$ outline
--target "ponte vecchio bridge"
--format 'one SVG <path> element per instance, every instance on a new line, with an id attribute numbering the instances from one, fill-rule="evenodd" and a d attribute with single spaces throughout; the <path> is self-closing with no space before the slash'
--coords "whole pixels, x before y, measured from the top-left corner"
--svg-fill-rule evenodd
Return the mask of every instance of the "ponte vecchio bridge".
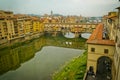
<path id="1" fill-rule="evenodd" d="M 77 37 L 82 33 L 92 33 L 95 28 L 96 28 L 97 24 L 93 23 L 95 24 L 91 23 L 83 23 L 85 24 L 81 23 L 83 24 L 79 23 L 45 23 L 44 26 L 44 31 L 50 33 L 52 33 L 55 37 L 58 32 L 63 32 L 61 33 L 65 34 L 69 32 L 75 33 L 76 38 Z"/>

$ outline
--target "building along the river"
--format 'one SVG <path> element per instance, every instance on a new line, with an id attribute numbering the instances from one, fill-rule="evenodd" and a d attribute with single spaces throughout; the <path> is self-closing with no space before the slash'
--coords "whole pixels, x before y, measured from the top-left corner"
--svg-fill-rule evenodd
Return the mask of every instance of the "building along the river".
<path id="1" fill-rule="evenodd" d="M 70 32 L 75 33 L 76 37 L 80 37 L 78 36 L 82 34 L 81 33 L 87 32 L 91 33 L 96 27 L 97 23 L 89 23 L 85 22 L 86 20 L 83 21 L 81 16 L 66 16 L 68 17 L 60 16 L 49 16 L 49 15 L 45 17 L 41 18 L 37 17 L 35 17 L 23 14 L 13 14 L 13 12 L 7 11 L 5 11 L 1 10 L 0 13 L 0 44 L 9 43 L 17 42 L 22 41 L 28 40 L 41 36 L 43 33 L 49 31 L 47 32 L 52 32 L 52 35 L 55 36 L 56 36 L 57 32 L 61 32 L 63 33 Z M 82 19 L 82 23 L 81 21 Z"/>
<path id="2" fill-rule="evenodd" d="M 96 75 L 97 76 L 93 78 L 100 78 L 102 80 L 104 78 L 105 80 L 109 79 L 110 80 L 120 80 L 120 67 L 119 69 L 120 63 L 120 7 L 118 7 L 118 12 L 109 12 L 108 15 L 104 16 L 103 19 L 103 24 L 99 24 L 88 40 L 87 42 L 88 46 L 88 51 L 87 68 L 87 76 L 92 73 L 92 75 Z M 89 80 L 88 76 L 86 79 L 87 80 Z"/>
<path id="3" fill-rule="evenodd" d="M 41 21 L 40 18 L 36 17 L 34 17 L 35 18 L 39 18 L 37 20 L 33 19 L 34 18 L 33 17 L 27 15 L 21 14 L 13 14 L 13 12 L 0 10 L 0 44 L 15 42 L 27 40 L 33 39 L 32 38 L 40 36 L 43 32 L 44 30 L 44 25 Z M 34 35 L 37 34 L 39 35 Z"/>
<path id="4" fill-rule="evenodd" d="M 12 18 L 13 16 L 13 12 L 5 11 L 0 11 L 0 44 L 5 43 L 13 39 L 14 39 L 15 35 L 14 26 Z"/>
<path id="5" fill-rule="evenodd" d="M 103 31 L 104 31 L 104 27 L 103 24 L 99 24 L 90 37 L 87 41 L 88 47 L 88 54 L 87 65 L 87 69 L 88 71 L 90 67 L 93 67 L 93 70 L 95 74 L 101 73 L 100 74 L 100 75 L 104 73 L 107 74 L 106 71 L 105 67 L 106 68 L 104 64 L 108 63 L 111 65 L 108 67 L 112 68 L 112 64 L 113 58 L 115 47 L 114 48 L 115 44 L 113 40 L 110 40 L 104 37 L 107 37 L 103 35 L 105 35 Z M 111 76 L 111 73 L 110 74 Z"/>
<path id="6" fill-rule="evenodd" d="M 23 40 L 25 35 L 24 32 L 24 17 L 21 15 L 14 15 L 13 19 L 14 25 L 15 30 L 14 28 L 16 36 L 16 37 L 22 39 L 23 37 Z"/>
<path id="7" fill-rule="evenodd" d="M 39 18 L 35 17 L 31 17 L 32 21 L 33 31 L 33 36 L 36 37 L 40 36 L 42 33 L 44 29 L 44 25 L 40 20 Z"/>
<path id="8" fill-rule="evenodd" d="M 110 28 L 114 29 L 111 31 L 110 39 L 114 40 L 115 44 L 115 50 L 113 64 L 113 80 L 120 80 L 120 67 L 119 69 L 120 65 L 120 7 L 116 8 L 118 9 L 117 18 L 115 15 L 109 14 L 107 19 L 107 23 L 106 26 L 108 26 L 108 30 Z"/>

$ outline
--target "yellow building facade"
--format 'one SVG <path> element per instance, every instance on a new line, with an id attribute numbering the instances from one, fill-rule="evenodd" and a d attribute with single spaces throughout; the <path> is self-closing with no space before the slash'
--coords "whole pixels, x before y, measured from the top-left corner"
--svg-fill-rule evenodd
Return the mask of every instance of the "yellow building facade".
<path id="1" fill-rule="evenodd" d="M 7 37 L 8 33 L 7 24 L 5 21 L 5 18 L 4 17 L 0 17 L 0 44 L 8 42 L 7 41 Z"/>
<path id="2" fill-rule="evenodd" d="M 33 31 L 34 35 L 35 33 L 39 33 L 40 31 L 40 23 L 39 19 L 35 18 L 32 18 Z"/>
<path id="3" fill-rule="evenodd" d="M 105 25 L 101 23 L 100 23 L 93 32 L 89 39 L 87 41 L 88 46 L 88 50 L 87 65 L 87 73 L 88 75 L 92 67 L 93 71 L 94 75 L 95 73 L 95 78 L 99 78 L 101 79 L 103 78 L 107 79 L 114 80 L 114 75 L 115 77 L 114 70 L 114 60 L 115 48 L 115 44 L 114 40 L 112 40 L 107 36 L 109 36 Z"/>
<path id="4" fill-rule="evenodd" d="M 13 19 L 13 12 L 7 11 L 2 11 L 1 9 L 0 14 L 0 31 L 1 35 L 0 38 L 1 36 L 0 40 L 0 44 L 4 43 L 9 42 L 15 38 L 15 33 Z"/>
<path id="5" fill-rule="evenodd" d="M 104 22 L 104 26 L 105 24 L 107 31 L 108 29 L 109 34 L 109 38 L 112 40 L 114 40 L 115 44 L 115 51 L 113 57 L 114 55 L 113 62 L 113 67 L 112 65 L 113 69 L 112 72 L 113 70 L 113 80 L 119 80 L 120 78 L 120 67 L 119 69 L 120 63 L 120 7 L 116 8 L 118 9 L 118 12 L 109 12 L 107 16 L 103 18 L 105 19 L 103 20 Z"/>
<path id="6" fill-rule="evenodd" d="M 118 7 L 118 12 L 109 12 L 107 16 L 106 14 L 103 18 L 103 25 L 101 25 L 101 28 L 99 24 L 97 27 L 94 31 L 90 37 L 87 42 L 88 46 L 88 52 L 87 67 L 87 71 L 89 70 L 92 65 L 92 69 L 93 68 L 95 74 L 105 75 L 103 74 L 106 73 L 107 73 L 106 76 L 107 79 L 114 80 L 120 80 L 120 67 L 119 69 L 120 63 L 120 7 Z M 100 66 L 101 64 L 107 66 Z"/>
<path id="7" fill-rule="evenodd" d="M 13 12 L 0 10 L 0 44 L 6 43 L 9 42 L 15 42 L 20 40 L 21 42 L 21 38 L 24 42 L 24 40 L 28 40 L 34 38 L 36 36 L 38 36 L 38 35 L 34 35 L 34 33 L 36 33 L 40 35 L 39 36 L 42 35 L 44 30 L 44 25 L 43 21 L 41 21 L 38 17 L 34 17 L 37 18 L 37 20 L 33 19 L 33 17 L 31 16 L 26 15 L 22 14 L 13 14 Z"/>

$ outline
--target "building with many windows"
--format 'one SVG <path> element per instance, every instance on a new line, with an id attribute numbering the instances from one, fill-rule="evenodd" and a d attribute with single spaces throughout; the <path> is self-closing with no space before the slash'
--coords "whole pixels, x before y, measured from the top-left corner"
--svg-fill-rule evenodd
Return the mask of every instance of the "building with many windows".
<path id="1" fill-rule="evenodd" d="M 111 40 L 107 39 L 105 35 L 104 37 L 105 33 L 102 31 L 104 31 L 104 27 L 103 24 L 99 24 L 94 31 L 90 37 L 87 41 L 88 47 L 88 54 L 87 65 L 87 69 L 88 71 L 90 67 L 93 67 L 93 70 L 95 74 L 100 74 L 101 76 L 104 72 L 105 76 L 107 74 L 109 74 L 105 72 L 108 71 L 104 68 L 106 68 L 106 64 L 108 63 L 110 64 L 109 68 L 112 69 L 112 66 L 113 56 L 115 52 L 114 49 L 115 51 L 115 46 L 114 48 L 115 44 L 113 40 Z M 111 72 L 111 70 L 109 71 Z M 113 73 L 110 73 L 111 74 Z"/>
<path id="2" fill-rule="evenodd" d="M 13 19 L 12 21 L 13 13 L 14 12 L 4 11 L 0 11 L 0 44 L 10 41 L 13 39 L 14 39 L 15 35 L 14 28 Z"/>
<path id="3" fill-rule="evenodd" d="M 112 41 L 113 39 L 115 43 L 115 50 L 113 58 L 113 67 L 112 65 L 113 71 L 112 69 L 113 76 L 113 80 L 119 80 L 120 79 L 119 75 L 120 77 L 120 67 L 119 69 L 120 63 L 120 7 L 116 8 L 118 9 L 118 12 L 109 12 L 106 18 L 104 18 L 104 24 L 106 28 L 109 33 L 109 37 Z"/>
<path id="4" fill-rule="evenodd" d="M 104 16 L 103 19 L 103 24 L 99 24 L 90 37 L 87 41 L 88 47 L 88 51 L 87 68 L 87 76 L 88 76 L 89 76 L 89 79 L 88 77 L 85 79 L 88 80 L 89 80 L 90 77 L 91 74 L 96 76 L 93 78 L 95 79 L 99 78 L 101 80 L 105 79 L 106 80 L 120 80 L 120 67 L 119 69 L 120 63 L 120 7 L 118 7 L 118 12 L 109 12 L 108 15 Z"/>
<path id="5" fill-rule="evenodd" d="M 24 16 L 22 15 L 14 15 L 13 20 L 14 24 L 14 28 L 15 32 L 17 38 L 23 38 L 25 36 L 24 31 Z"/>
<path id="6" fill-rule="evenodd" d="M 0 17 L 0 44 L 5 43 L 8 41 L 7 37 L 8 33 L 7 25 L 5 21 L 5 18 L 4 17 Z"/>
<path id="7" fill-rule="evenodd" d="M 35 17 L 34 17 L 22 14 L 15 14 L 14 16 L 13 12 L 0 10 L 0 44 L 6 43 L 10 42 L 8 43 L 22 41 L 31 39 L 35 37 L 38 37 L 43 33 L 44 29 L 44 23 L 39 19 L 41 18 Z M 34 35 L 37 34 L 39 35 Z"/>

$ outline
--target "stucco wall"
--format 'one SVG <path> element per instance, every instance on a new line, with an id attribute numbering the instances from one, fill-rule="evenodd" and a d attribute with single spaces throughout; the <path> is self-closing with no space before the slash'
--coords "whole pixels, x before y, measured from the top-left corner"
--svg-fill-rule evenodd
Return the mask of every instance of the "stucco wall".
<path id="1" fill-rule="evenodd" d="M 94 70 L 95 74 L 96 73 L 97 67 L 97 61 L 100 57 L 105 56 L 109 57 L 113 62 L 113 56 L 115 52 L 113 51 L 115 51 L 115 47 L 113 46 L 102 45 L 98 45 L 88 44 L 88 55 L 87 66 L 87 70 L 89 70 L 89 67 L 92 66 L 93 66 Z M 95 48 L 95 52 L 91 52 L 91 48 Z M 108 53 L 104 53 L 104 49 L 108 49 Z"/>

